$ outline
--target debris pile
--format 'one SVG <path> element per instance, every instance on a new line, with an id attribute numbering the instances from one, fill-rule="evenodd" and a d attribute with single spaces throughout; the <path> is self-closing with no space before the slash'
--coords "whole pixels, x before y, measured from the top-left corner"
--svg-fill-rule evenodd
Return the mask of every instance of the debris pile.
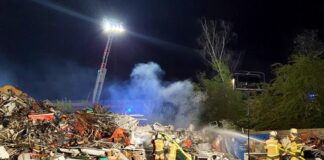
<path id="1" fill-rule="evenodd" d="M 120 124 L 120 117 L 114 114 L 107 112 L 99 105 L 95 105 L 91 108 L 77 111 L 72 114 L 66 114 L 56 109 L 54 105 L 48 100 L 42 101 L 37 101 L 31 97 L 12 86 L 5 86 L 0 88 L 0 159 L 27 159 L 42 159 L 46 157 L 50 157 L 54 159 L 61 159 L 67 156 L 82 159 L 86 157 L 92 159 L 96 157 L 105 157 L 109 156 L 114 157 L 121 151 L 117 150 L 130 144 L 128 138 L 129 134 L 126 129 L 118 128 L 121 125 L 131 124 L 124 120 L 124 124 Z M 124 143 L 113 143 L 122 141 Z M 109 148 L 104 151 L 103 148 Z"/>
<path id="2" fill-rule="evenodd" d="M 151 125 L 140 126 L 138 119 L 133 117 L 141 117 L 141 115 L 120 115 L 105 111 L 104 107 L 97 105 L 82 110 L 78 110 L 71 114 L 67 114 L 58 109 L 54 104 L 47 100 L 43 101 L 38 101 L 12 86 L 9 85 L 0 87 L 0 159 L 16 159 L 20 160 L 33 159 L 51 159 L 55 160 L 74 159 L 129 160 L 145 160 L 154 156 L 153 151 L 153 144 L 157 137 L 162 136 L 162 142 L 166 144 L 164 150 L 171 146 L 170 144 L 177 144 L 177 156 L 182 154 L 184 159 L 192 156 L 198 158 L 215 157 L 221 157 L 221 159 L 236 159 L 230 155 L 224 153 L 213 151 L 211 142 L 213 136 L 207 136 L 204 130 L 198 131 L 194 131 L 194 125 L 186 129 L 176 129 L 171 125 L 165 126 L 159 123 L 155 123 Z M 168 152 L 163 153 L 168 156 Z"/>

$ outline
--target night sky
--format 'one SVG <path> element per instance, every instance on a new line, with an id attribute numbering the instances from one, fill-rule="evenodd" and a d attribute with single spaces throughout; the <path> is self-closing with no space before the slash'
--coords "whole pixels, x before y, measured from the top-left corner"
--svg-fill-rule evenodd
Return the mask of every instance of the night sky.
<path id="1" fill-rule="evenodd" d="M 251 0 L 247 1 L 239 0 L 58 0 L 54 1 L 40 0 L 0 0 L 0 85 L 8 83 L 16 85 L 24 91 L 37 98 L 61 99 L 65 97 L 71 99 L 85 99 L 92 90 L 107 37 L 102 31 L 100 24 L 103 17 L 112 17 L 123 22 L 128 32 L 115 38 L 108 62 L 108 71 L 105 84 L 129 79 L 129 75 L 135 64 L 148 62 L 152 61 L 158 63 L 165 72 L 164 79 L 168 81 L 194 79 L 197 73 L 205 71 L 207 67 L 203 63 L 197 52 L 199 48 L 197 42 L 200 32 L 199 19 L 205 17 L 209 19 L 226 20 L 233 24 L 233 31 L 237 33 L 238 38 L 233 46 L 237 49 L 245 52 L 239 70 L 249 70 L 265 72 L 268 80 L 272 77 L 270 65 L 276 62 L 285 63 L 292 49 L 294 37 L 305 29 L 318 29 L 323 35 L 324 23 L 324 3 L 304 0 Z"/>

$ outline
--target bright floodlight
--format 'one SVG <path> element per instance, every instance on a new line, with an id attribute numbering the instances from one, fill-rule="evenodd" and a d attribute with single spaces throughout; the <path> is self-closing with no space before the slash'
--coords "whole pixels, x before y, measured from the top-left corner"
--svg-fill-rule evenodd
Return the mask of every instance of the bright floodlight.
<path id="1" fill-rule="evenodd" d="M 125 31 L 125 30 L 122 24 L 121 23 L 117 23 L 113 21 L 105 20 L 103 22 L 103 26 L 104 32 L 109 33 L 121 33 Z"/>

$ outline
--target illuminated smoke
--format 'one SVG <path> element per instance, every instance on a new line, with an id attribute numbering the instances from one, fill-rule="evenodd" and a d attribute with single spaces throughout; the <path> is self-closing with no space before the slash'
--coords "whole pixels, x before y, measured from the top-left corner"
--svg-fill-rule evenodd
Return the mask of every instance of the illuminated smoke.
<path id="1" fill-rule="evenodd" d="M 149 123 L 159 122 L 166 125 L 169 124 L 173 124 L 179 127 L 187 127 L 190 123 L 194 122 L 199 110 L 199 105 L 202 98 L 200 94 L 194 92 L 192 83 L 188 80 L 172 82 L 161 81 L 161 78 L 164 72 L 163 71 L 158 64 L 151 62 L 147 63 L 140 63 L 135 66 L 130 76 L 130 81 L 121 83 L 117 83 L 109 86 L 108 91 L 110 95 L 110 101 L 113 111 L 122 112 L 126 112 L 131 111 L 131 114 L 144 114 Z"/>

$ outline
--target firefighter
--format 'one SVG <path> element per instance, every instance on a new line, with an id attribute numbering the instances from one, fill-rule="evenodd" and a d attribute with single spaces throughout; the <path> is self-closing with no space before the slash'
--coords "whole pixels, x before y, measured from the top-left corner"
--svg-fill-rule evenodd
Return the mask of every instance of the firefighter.
<path id="1" fill-rule="evenodd" d="M 296 128 L 291 128 L 290 131 L 289 138 L 291 142 L 290 148 L 288 149 L 292 152 L 291 159 L 292 160 L 296 160 L 300 159 L 301 158 L 298 158 L 303 156 L 302 148 L 303 150 L 303 145 L 299 137 L 298 136 L 298 132 Z"/>
<path id="2" fill-rule="evenodd" d="M 175 141 L 171 141 L 170 143 L 169 141 L 168 150 L 168 155 L 167 160 L 176 160 L 176 157 L 177 153 L 176 155 L 177 149 L 177 147 L 175 143 L 176 143 Z M 175 136 L 170 137 L 174 140 L 175 140 Z"/>
<path id="3" fill-rule="evenodd" d="M 164 160 L 164 142 L 161 135 L 159 134 L 155 137 L 157 138 L 153 141 L 154 145 L 154 159 L 157 160 Z"/>
<path id="4" fill-rule="evenodd" d="M 277 139 L 276 140 L 277 134 L 277 132 L 275 131 L 271 131 L 269 134 L 269 138 L 270 139 L 266 140 L 265 144 L 265 148 L 267 153 L 267 160 L 279 160 L 280 158 L 280 151 L 281 145 Z"/>
<path id="5" fill-rule="evenodd" d="M 151 141 L 151 143 L 153 147 L 153 151 L 155 150 L 155 146 L 154 142 L 156 138 L 156 135 L 153 135 Z M 154 154 L 155 153 L 153 153 L 153 154 Z"/>

